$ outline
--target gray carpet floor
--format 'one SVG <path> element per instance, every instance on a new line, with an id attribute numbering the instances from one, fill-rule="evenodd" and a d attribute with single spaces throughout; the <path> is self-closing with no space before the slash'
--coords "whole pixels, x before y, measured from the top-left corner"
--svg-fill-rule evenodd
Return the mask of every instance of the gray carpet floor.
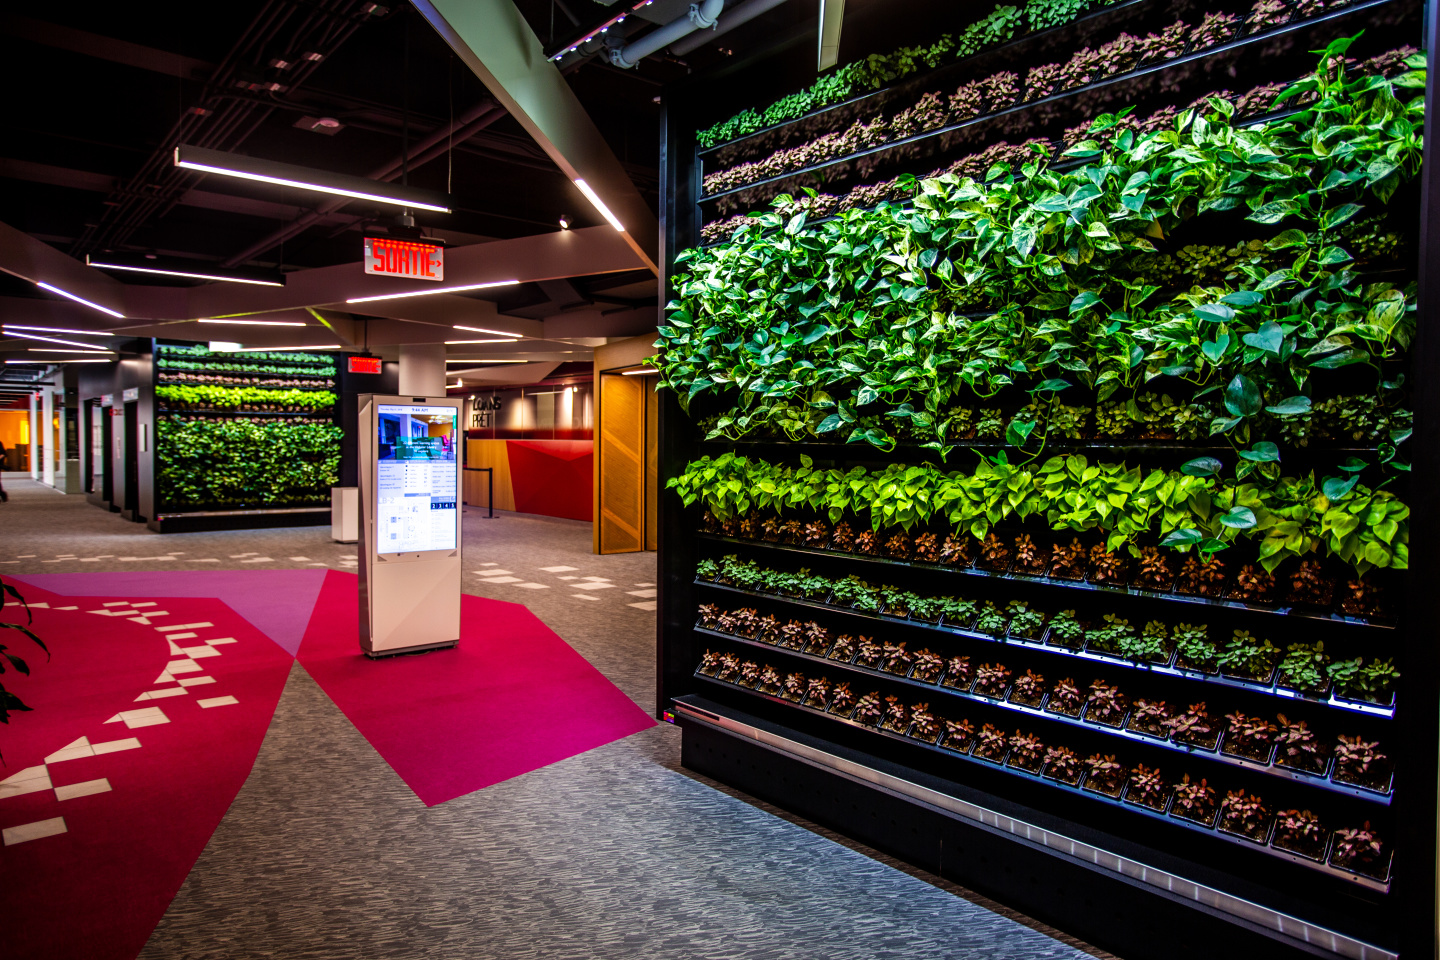
<path id="1" fill-rule="evenodd" d="M 664 725 L 432 808 L 424 806 L 296 662 L 251 775 L 143 952 L 141 958 L 632 958 L 975 958 L 983 960 L 1109 956 L 955 886 L 679 767 L 679 730 Z M 654 618 L 643 595 L 655 578 L 654 554 L 593 556 L 588 524 L 530 516 L 469 511 L 464 519 L 465 592 L 525 604 L 648 712 L 654 708 Z M 259 568 L 299 566 L 290 557 L 353 570 L 354 547 L 331 542 L 328 527 L 160 535 L 28 481 L 6 481 L 12 500 L 0 507 L 0 575 L 105 570 L 226 568 L 239 553 L 275 557 Z M 482 583 L 482 572 L 508 570 L 517 583 Z M 584 577 L 604 577 L 614 587 L 581 590 Z"/>

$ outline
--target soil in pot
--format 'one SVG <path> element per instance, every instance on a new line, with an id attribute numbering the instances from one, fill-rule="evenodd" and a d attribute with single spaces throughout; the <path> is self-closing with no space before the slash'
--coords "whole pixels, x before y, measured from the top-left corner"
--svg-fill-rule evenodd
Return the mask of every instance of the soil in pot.
<path id="1" fill-rule="evenodd" d="M 1110 797 L 1118 797 L 1125 786 L 1130 772 L 1117 761 L 1114 755 L 1103 755 L 1098 753 L 1086 758 L 1085 763 L 1087 774 L 1083 785 L 1083 789 Z"/>
<path id="2" fill-rule="evenodd" d="M 1006 765 L 1032 773 L 1038 773 L 1044 763 L 1045 747 L 1038 737 L 1018 731 L 1010 739 L 1010 749 Z"/>
<path id="3" fill-rule="evenodd" d="M 1126 730 L 1163 740 L 1169 738 L 1170 730 L 1167 724 L 1174 713 L 1165 701 L 1138 699 L 1135 703 L 1126 723 Z"/>
<path id="4" fill-rule="evenodd" d="M 1259 716 L 1249 716 L 1238 710 L 1226 716 L 1227 726 L 1223 745 L 1220 751 L 1224 754 L 1268 764 L 1273 748 L 1274 726 Z"/>
<path id="5" fill-rule="evenodd" d="M 1341 611 L 1348 616 L 1371 618 L 1385 618 L 1388 614 L 1384 588 L 1371 582 L 1368 577 L 1355 580 L 1346 580 L 1340 591 L 1341 598 L 1340 607 Z"/>
<path id="6" fill-rule="evenodd" d="M 1083 580 L 1088 562 L 1088 550 L 1077 536 L 1068 544 L 1057 544 L 1053 550 L 1053 562 L 1049 575 L 1056 578 L 1072 580 Z"/>
<path id="7" fill-rule="evenodd" d="M 1381 793 L 1389 793 L 1393 767 L 1391 759 L 1381 750 L 1379 742 L 1367 741 L 1359 735 L 1349 736 L 1341 734 L 1334 750 L 1335 765 L 1331 776 L 1335 782 L 1358 786 Z"/>
<path id="8" fill-rule="evenodd" d="M 1171 740 L 1175 742 L 1200 749 L 1212 751 L 1216 749 L 1220 735 L 1220 724 L 1208 712 L 1206 703 L 1202 702 L 1190 706 L 1185 712 L 1171 718 L 1167 723 L 1171 731 Z"/>
<path id="9" fill-rule="evenodd" d="M 1336 831 L 1330 862 L 1332 866 L 1383 881 L 1388 879 L 1391 855 L 1380 836 L 1372 828 L 1367 820 L 1361 828 L 1347 828 Z"/>
<path id="10" fill-rule="evenodd" d="M 1083 769 L 1079 758 L 1071 748 L 1063 746 L 1054 746 L 1047 749 L 1042 776 L 1073 786 L 1079 782 Z"/>
<path id="11" fill-rule="evenodd" d="M 1049 543 L 1037 544 L 1029 534 L 1023 533 L 1015 537 L 1013 550 L 1015 558 L 1012 573 L 1042 576 L 1051 563 L 1053 550 Z"/>
<path id="12" fill-rule="evenodd" d="M 1189 556 L 1181 566 L 1174 589 L 1177 594 L 1218 598 L 1223 595 L 1227 574 L 1224 562 L 1214 557 L 1202 562 L 1194 556 Z"/>
<path id="13" fill-rule="evenodd" d="M 1324 862 L 1329 838 L 1328 832 L 1317 816 L 1308 810 L 1282 810 L 1277 816 L 1275 832 L 1272 842 L 1273 846 L 1318 862 Z"/>
<path id="14" fill-rule="evenodd" d="M 1131 776 L 1124 798 L 1126 802 L 1145 807 L 1158 812 L 1163 812 L 1169 799 L 1171 787 L 1168 781 L 1161 775 L 1160 771 L 1152 769 L 1140 763 Z"/>
<path id="15" fill-rule="evenodd" d="M 975 739 L 975 745 L 971 753 L 974 757 L 996 763 L 1002 763 L 1008 748 L 1008 740 L 1004 733 L 990 724 L 985 724 Z"/>
<path id="16" fill-rule="evenodd" d="M 956 656 L 946 662 L 946 672 L 941 682 L 942 686 L 958 689 L 963 692 L 968 692 L 974 680 L 974 671 L 969 656 Z"/>
<path id="17" fill-rule="evenodd" d="M 1275 738 L 1276 748 L 1275 763 L 1279 766 L 1314 775 L 1323 775 L 1328 765 L 1329 757 L 1329 746 L 1318 739 L 1305 721 L 1291 721 L 1283 714 L 1279 714 Z"/>
<path id="18" fill-rule="evenodd" d="M 1043 676 L 1027 669 L 1025 673 L 1016 679 L 1009 694 L 1009 702 L 1037 709 L 1041 706 L 1044 699 L 1045 689 Z"/>
<path id="19" fill-rule="evenodd" d="M 972 692 L 976 695 L 999 700 L 1003 700 L 1011 677 L 1011 671 L 1009 667 L 999 663 L 981 665 L 976 672 L 976 681 Z"/>
<path id="20" fill-rule="evenodd" d="M 1320 562 L 1313 560 L 1307 560 L 1302 562 L 1289 579 L 1287 599 L 1291 603 L 1328 609 L 1333 603 L 1336 582 L 1324 570 Z"/>
<path id="21" fill-rule="evenodd" d="M 1208 827 L 1213 826 L 1217 811 L 1215 792 L 1203 778 L 1195 782 L 1187 773 L 1176 787 L 1170 816 L 1182 819 Z"/>
<path id="22" fill-rule="evenodd" d="M 1046 711 L 1055 713 L 1074 718 L 1078 718 L 1085 703 L 1085 696 L 1079 689 L 1072 678 L 1064 678 L 1057 682 L 1055 686 L 1051 691 L 1045 706 Z"/>
<path id="23" fill-rule="evenodd" d="M 944 727 L 943 738 L 940 745 L 947 749 L 962 754 L 968 752 L 974 739 L 975 732 L 973 724 L 967 720 L 956 721 L 946 720 L 942 722 Z"/>

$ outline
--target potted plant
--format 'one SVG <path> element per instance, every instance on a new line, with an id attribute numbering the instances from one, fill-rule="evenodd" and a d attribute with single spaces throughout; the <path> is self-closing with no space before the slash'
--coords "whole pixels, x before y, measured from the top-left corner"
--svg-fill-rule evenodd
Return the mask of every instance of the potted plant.
<path id="1" fill-rule="evenodd" d="M 853 574 L 835 583 L 832 594 L 831 603 L 837 606 L 848 606 L 860 612 L 878 613 L 881 601 L 878 591 L 862 579 Z"/>
<path id="2" fill-rule="evenodd" d="M 973 628 L 975 632 L 987 635 L 999 640 L 1005 636 L 1009 618 L 992 602 L 987 602 Z"/>
<path id="3" fill-rule="evenodd" d="M 1292 809 L 1280 811 L 1277 818 L 1272 846 L 1315 861 L 1324 862 L 1329 836 L 1319 818 L 1309 810 Z"/>
<path id="4" fill-rule="evenodd" d="M 861 637 L 858 644 L 857 654 L 854 662 L 856 666 L 864 667 L 870 669 L 879 670 L 884 660 L 884 646 L 867 638 Z"/>
<path id="5" fill-rule="evenodd" d="M 1038 773 L 1044 761 L 1045 747 L 1038 737 L 1017 730 L 1010 740 L 1010 751 L 1007 758 L 1007 765 L 1032 773 Z"/>
<path id="6" fill-rule="evenodd" d="M 1263 845 L 1267 844 L 1270 825 L 1269 811 L 1261 797 L 1246 794 L 1244 788 L 1227 792 L 1222 804 L 1219 829 L 1223 832 Z"/>
<path id="7" fill-rule="evenodd" d="M 717 679 L 729 682 L 734 682 L 738 675 L 741 664 L 739 658 L 733 654 L 723 654 L 720 659 L 719 667 L 715 675 Z"/>
<path id="8" fill-rule="evenodd" d="M 907 651 L 905 642 L 887 643 L 883 647 L 883 654 L 884 660 L 883 669 L 887 672 L 901 676 L 906 676 L 914 662 L 914 656 Z"/>
<path id="9" fill-rule="evenodd" d="M 882 727 L 893 732 L 904 734 L 908 730 L 911 719 L 909 709 L 894 695 L 885 697 L 884 717 Z"/>
<path id="10" fill-rule="evenodd" d="M 739 537 L 743 539 L 756 540 L 761 538 L 762 530 L 761 521 L 757 513 L 753 511 L 750 514 L 740 519 L 739 528 Z"/>
<path id="11" fill-rule="evenodd" d="M 1169 630 L 1162 622 L 1153 620 L 1146 623 L 1138 636 L 1133 633 L 1129 633 L 1121 637 L 1118 644 L 1118 653 L 1135 663 L 1149 663 L 1163 665 L 1168 663 L 1173 648 Z"/>
<path id="12" fill-rule="evenodd" d="M 998 663 L 981 665 L 976 672 L 977 678 L 972 692 L 977 695 L 999 700 L 1003 700 L 1011 675 L 1011 670 L 1005 665 Z"/>
<path id="13" fill-rule="evenodd" d="M 753 661 L 745 661 L 741 665 L 737 682 L 741 687 L 754 688 L 759 680 L 761 670 L 761 666 L 757 663 Z"/>
<path id="14" fill-rule="evenodd" d="M 856 697 L 848 682 L 840 682 L 835 685 L 830 700 L 829 712 L 841 716 L 848 716 L 856 705 Z"/>
<path id="15" fill-rule="evenodd" d="M 964 630 L 970 628 L 974 623 L 978 614 L 978 605 L 975 601 L 954 597 L 941 599 L 943 622 L 946 627 Z"/>
<path id="16" fill-rule="evenodd" d="M 976 737 L 972 756 L 999 764 L 1003 762 L 1008 746 L 1008 741 L 1004 733 L 992 725 L 985 724 Z"/>
<path id="17" fill-rule="evenodd" d="M 1341 612 L 1349 616 L 1364 617 L 1380 617 L 1386 614 L 1383 588 L 1366 578 L 1360 578 L 1346 581 L 1341 592 Z"/>
<path id="18" fill-rule="evenodd" d="M 1170 729 L 1168 725 L 1173 713 L 1165 701 L 1157 701 L 1139 698 L 1135 702 L 1127 723 L 1127 730 L 1163 740 L 1170 736 Z"/>
<path id="19" fill-rule="evenodd" d="M 1138 805 L 1163 813 L 1169 798 L 1171 788 L 1169 783 L 1158 770 L 1149 768 L 1140 763 L 1132 774 L 1124 798 L 1126 802 Z"/>
<path id="20" fill-rule="evenodd" d="M 1359 735 L 1352 736 L 1340 735 L 1334 751 L 1335 763 L 1332 779 L 1338 783 L 1347 783 L 1380 793 L 1389 793 L 1392 779 L 1389 757 L 1378 750 L 1379 742 L 1367 742 Z"/>
<path id="21" fill-rule="evenodd" d="M 779 628 L 778 645 L 783 648 L 803 651 L 806 645 L 807 637 L 807 625 L 797 620 L 791 620 Z"/>
<path id="22" fill-rule="evenodd" d="M 1084 579 L 1087 562 L 1087 551 L 1080 539 L 1076 536 L 1069 545 L 1057 545 L 1053 551 L 1054 561 L 1049 576 L 1065 579 L 1076 580 Z"/>
<path id="23" fill-rule="evenodd" d="M 912 722 L 908 735 L 914 738 L 933 744 L 937 741 L 942 729 L 941 721 L 928 711 L 928 703 L 921 703 L 911 707 L 911 718 Z"/>
<path id="24" fill-rule="evenodd" d="M 943 686 L 954 688 L 967 693 L 973 681 L 973 670 L 969 656 L 957 656 L 949 659 L 946 664 L 946 672 L 941 682 Z"/>
<path id="25" fill-rule="evenodd" d="M 1084 720 L 1116 728 L 1123 727 L 1129 704 L 1127 699 L 1116 686 L 1106 684 L 1099 680 L 1094 680 L 1090 687 L 1090 695 L 1085 709 Z"/>
<path id="26" fill-rule="evenodd" d="M 1047 711 L 1056 713 L 1073 718 L 1078 718 L 1085 703 L 1085 698 L 1074 682 L 1073 678 L 1064 678 L 1056 683 L 1049 696 L 1045 707 Z"/>
<path id="27" fill-rule="evenodd" d="M 1037 709 L 1041 707 L 1045 692 L 1043 675 L 1036 673 L 1032 670 L 1027 669 L 1025 673 L 1016 679 L 1011 690 L 1009 698 L 1010 702 Z"/>
<path id="28" fill-rule="evenodd" d="M 777 696 L 781 694 L 783 682 L 780 673 L 774 667 L 767 665 L 762 669 L 757 687 L 761 692 Z"/>
<path id="29" fill-rule="evenodd" d="M 1115 756 L 1096 753 L 1086 758 L 1084 762 L 1087 773 L 1082 789 L 1117 798 L 1127 782 L 1128 770 L 1116 760 Z"/>
<path id="30" fill-rule="evenodd" d="M 1174 583 L 1175 575 L 1166 556 L 1163 555 L 1157 547 L 1149 546 L 1141 548 L 1137 574 L 1134 585 L 1142 590 L 1167 591 Z"/>
<path id="31" fill-rule="evenodd" d="M 1246 564 L 1237 575 L 1236 582 L 1229 594 L 1229 598 L 1246 602 L 1265 602 L 1271 600 L 1275 584 L 1273 575 L 1254 565 Z"/>
<path id="32" fill-rule="evenodd" d="M 837 638 L 828 655 L 828 659 L 834 660 L 845 663 L 851 662 L 856 655 L 858 644 L 857 638 L 848 634 L 843 634 Z"/>
<path id="33" fill-rule="evenodd" d="M 809 679 L 802 701 L 803 705 L 824 709 L 828 703 L 831 685 L 828 679 L 821 677 Z"/>
<path id="34" fill-rule="evenodd" d="M 998 538 L 992 530 L 980 545 L 979 557 L 976 563 L 977 568 L 999 573 L 1003 573 L 1008 570 L 1012 557 L 1012 549 Z"/>
<path id="35" fill-rule="evenodd" d="M 855 535 L 849 523 L 845 521 L 840 521 L 835 525 L 828 548 L 832 550 L 847 553 L 855 551 Z"/>
<path id="36" fill-rule="evenodd" d="M 910 603 L 913 595 L 892 586 L 884 586 L 879 591 L 880 597 L 883 603 L 883 610 L 886 615 L 902 619 L 908 618 L 910 611 Z"/>
<path id="37" fill-rule="evenodd" d="M 1379 835 L 1374 832 L 1368 820 L 1361 828 L 1346 828 L 1336 831 L 1335 841 L 1330 860 L 1331 865 L 1348 871 L 1384 881 L 1388 878 L 1390 857 Z"/>
<path id="38" fill-rule="evenodd" d="M 775 615 L 760 616 L 756 615 L 751 618 L 748 630 L 750 636 L 754 639 L 771 644 L 780 645 L 785 636 L 782 632 L 780 621 Z"/>
<path id="39" fill-rule="evenodd" d="M 1037 546 L 1029 534 L 1022 533 L 1014 540 L 1014 573 L 1043 576 L 1050 564 L 1052 552 L 1049 546 Z"/>
<path id="40" fill-rule="evenodd" d="M 1208 674 L 1216 672 L 1218 668 L 1218 651 L 1214 643 L 1208 639 L 1208 626 L 1179 623 L 1171 635 L 1177 653 L 1175 665 L 1178 669 L 1188 670 Z"/>
<path id="41" fill-rule="evenodd" d="M 1102 543 L 1094 545 L 1090 552 L 1090 572 L 1089 579 L 1091 583 L 1119 586 L 1125 584 L 1128 579 L 1129 565 L 1124 558 L 1106 549 Z"/>
<path id="42" fill-rule="evenodd" d="M 781 539 L 781 534 L 783 522 L 778 518 L 767 518 L 761 522 L 760 528 L 761 532 L 761 539 L 767 542 L 779 542 Z"/>
<path id="43" fill-rule="evenodd" d="M 1100 623 L 1092 625 L 1085 633 L 1085 647 L 1088 652 L 1114 655 L 1119 653 L 1121 638 L 1134 633 L 1134 628 L 1127 619 L 1113 613 L 1104 615 Z"/>
<path id="44" fill-rule="evenodd" d="M 1189 775 L 1185 774 L 1181 782 L 1176 785 L 1170 815 L 1208 827 L 1214 826 L 1217 809 L 1214 789 L 1209 786 L 1205 778 L 1194 782 Z"/>
<path id="45" fill-rule="evenodd" d="M 1202 561 L 1191 555 L 1182 565 L 1176 581 L 1175 591 L 1180 594 L 1213 598 L 1219 598 L 1223 593 L 1223 587 L 1226 577 L 1226 571 L 1224 562 L 1213 556 Z"/>
<path id="46" fill-rule="evenodd" d="M 1319 560 L 1304 560 L 1290 577 L 1288 600 L 1292 603 L 1328 608 L 1333 602 L 1334 580 L 1325 574 Z"/>
<path id="47" fill-rule="evenodd" d="M 1275 739 L 1277 746 L 1275 764 L 1309 774 L 1323 775 L 1328 764 L 1329 754 L 1328 748 L 1318 740 L 1304 720 L 1293 722 L 1281 713 L 1278 717 L 1278 729 Z"/>
<path id="48" fill-rule="evenodd" d="M 785 676 L 782 686 L 782 697 L 786 700 L 798 703 L 802 701 L 807 687 L 807 679 L 802 673 L 794 672 Z"/>
<path id="49" fill-rule="evenodd" d="M 959 568 L 969 568 L 974 562 L 974 555 L 973 540 L 964 534 L 948 534 L 940 548 L 939 561 L 944 565 Z"/>
<path id="50" fill-rule="evenodd" d="M 1281 652 L 1267 640 L 1257 640 L 1247 631 L 1237 629 L 1218 656 L 1217 662 L 1222 675 L 1266 685 L 1273 678 Z"/>
<path id="51" fill-rule="evenodd" d="M 1007 603 L 1007 611 L 1009 618 L 1008 631 L 1010 638 L 1038 642 L 1043 638 L 1046 621 L 1044 614 L 1022 601 L 1014 600 Z"/>
<path id="52" fill-rule="evenodd" d="M 719 574 L 719 566 L 713 559 L 705 559 L 697 562 L 696 573 L 697 579 L 704 581 L 715 581 Z"/>
<path id="53" fill-rule="evenodd" d="M 754 608 L 741 608 L 733 612 L 733 633 L 739 636 L 755 639 L 759 634 L 760 620 L 757 612 Z"/>
<path id="54" fill-rule="evenodd" d="M 921 597 L 910 593 L 908 605 L 911 619 L 918 620 L 933 624 L 938 624 L 945 609 L 944 601 L 940 598 L 934 597 Z"/>
<path id="55" fill-rule="evenodd" d="M 1083 626 L 1076 617 L 1075 610 L 1063 610 L 1052 619 L 1046 637 L 1046 643 L 1072 650 L 1079 649 L 1083 642 L 1085 631 Z"/>
<path id="56" fill-rule="evenodd" d="M 1331 681 L 1325 669 L 1331 660 L 1324 652 L 1323 642 L 1318 641 L 1312 644 L 1295 643 L 1288 645 L 1278 668 L 1278 684 L 1309 696 L 1323 697 L 1331 685 Z"/>
<path id="57" fill-rule="evenodd" d="M 897 531 L 885 539 L 884 546 L 884 554 L 893 559 L 905 561 L 910 559 L 913 547 L 910 537 L 902 531 Z"/>
<path id="58" fill-rule="evenodd" d="M 944 738 L 941 745 L 950 750 L 961 753 L 965 753 L 970 749 L 975 733 L 973 724 L 968 720 L 963 719 L 958 721 L 944 720 Z"/>
<path id="59" fill-rule="evenodd" d="M 879 692 L 871 692 L 861 697 L 856 704 L 852 717 L 857 722 L 871 726 L 878 726 L 884 717 L 885 711 Z"/>
<path id="60" fill-rule="evenodd" d="M 713 651 L 707 650 L 703 656 L 698 669 L 701 674 L 707 676 L 715 676 L 721 665 L 721 654 Z"/>
<path id="61" fill-rule="evenodd" d="M 698 621 L 700 626 L 707 629 L 715 629 L 717 625 L 721 612 L 720 608 L 716 605 L 712 604 L 701 604 L 698 609 Z"/>
<path id="62" fill-rule="evenodd" d="M 938 563 L 940 559 L 940 552 L 941 544 L 935 533 L 925 532 L 917 535 L 914 541 L 914 559 L 919 562 L 932 563 Z"/>
<path id="63" fill-rule="evenodd" d="M 802 546 L 814 549 L 823 549 L 827 544 L 830 538 L 831 530 L 824 520 L 816 520 L 804 526 L 800 542 Z"/>
<path id="64" fill-rule="evenodd" d="M 945 660 L 927 648 L 920 651 L 914 655 L 914 665 L 910 678 L 927 683 L 937 683 L 945 669 Z"/>
<path id="65" fill-rule="evenodd" d="M 1175 742 L 1202 749 L 1212 751 L 1216 749 L 1220 734 L 1218 725 L 1208 712 L 1206 703 L 1202 702 L 1190 706 L 1184 713 L 1172 717 L 1167 723 L 1171 733 L 1171 739 Z"/>
<path id="66" fill-rule="evenodd" d="M 1337 696 L 1389 707 L 1394 701 L 1394 681 L 1400 677 L 1391 660 L 1375 661 L 1365 665 L 1359 657 L 1353 660 L 1332 662 L 1326 670 L 1334 682 Z"/>
<path id="67" fill-rule="evenodd" d="M 1073 786 L 1078 784 L 1082 771 L 1080 759 L 1072 749 L 1066 746 L 1051 746 L 1046 752 L 1043 776 Z"/>
<path id="68" fill-rule="evenodd" d="M 818 656 L 825 655 L 830 645 L 830 630 L 816 622 L 811 621 L 804 625 L 804 641 L 803 652 Z"/>
<path id="69" fill-rule="evenodd" d="M 1274 726 L 1262 718 L 1248 715 L 1237 710 L 1226 715 L 1227 727 L 1222 753 L 1268 764 L 1273 748 Z"/>

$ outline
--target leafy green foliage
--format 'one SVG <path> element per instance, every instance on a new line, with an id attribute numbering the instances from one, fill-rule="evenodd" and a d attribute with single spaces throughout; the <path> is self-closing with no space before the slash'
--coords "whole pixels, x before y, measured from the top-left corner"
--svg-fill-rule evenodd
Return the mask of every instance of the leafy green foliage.
<path id="1" fill-rule="evenodd" d="M 162 407 L 227 410 L 283 407 L 314 411 L 328 410 L 335 405 L 336 395 L 328 390 L 271 389 L 260 387 L 230 387 L 199 385 L 162 385 L 155 388 L 156 399 L 162 402 Z"/>
<path id="2" fill-rule="evenodd" d="M 157 477 L 161 501 L 172 507 L 242 508 L 320 504 L 328 500 L 329 488 L 339 482 L 340 440 L 343 428 L 330 423 L 251 419 L 161 418 L 157 420 Z"/>
<path id="3" fill-rule="evenodd" d="M 18 606 L 25 614 L 25 623 L 0 619 L 0 629 L 11 630 L 30 640 L 49 656 L 49 650 L 41 639 L 29 628 L 33 621 L 33 615 L 24 597 L 13 583 L 0 578 L 0 604 Z M 0 682 L 0 723 L 8 724 L 12 712 L 28 712 L 33 709 Z M 8 668 L 26 676 L 31 673 L 28 662 L 16 654 L 11 653 L 8 645 L 0 644 L 0 674 L 6 673 Z"/>

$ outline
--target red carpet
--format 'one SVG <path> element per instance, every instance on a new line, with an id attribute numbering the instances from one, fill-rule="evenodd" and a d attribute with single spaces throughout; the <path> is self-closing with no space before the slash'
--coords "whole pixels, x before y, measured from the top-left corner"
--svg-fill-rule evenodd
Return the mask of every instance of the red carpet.
<path id="1" fill-rule="evenodd" d="M 357 576 L 333 571 L 327 575 L 300 650 L 300 662 L 350 720 L 427 806 L 432 806 L 649 728 L 656 722 L 523 606 L 466 595 L 462 597 L 462 635 L 457 649 L 371 662 L 358 649 Z"/>
<path id="2" fill-rule="evenodd" d="M 0 776 L 1 876 L 8 919 L 0 952 L 8 958 L 88 958 L 130 960 L 140 951 L 248 776 L 288 674 L 291 658 L 267 637 L 218 600 L 170 598 L 137 608 L 127 602 L 105 607 L 110 598 L 65 598 L 30 585 L 23 588 L 28 600 L 76 610 L 36 609 L 34 628 L 55 653 L 51 662 L 20 648 L 30 642 L 7 636 L 11 651 L 28 657 L 34 674 L 29 678 L 6 674 L 6 684 L 34 708 L 0 729 L 6 766 Z M 136 701 L 144 693 L 179 690 L 185 693 Z M 198 626 L 164 631 L 156 628 L 186 624 Z M 150 624 L 129 619 L 143 614 Z"/>

